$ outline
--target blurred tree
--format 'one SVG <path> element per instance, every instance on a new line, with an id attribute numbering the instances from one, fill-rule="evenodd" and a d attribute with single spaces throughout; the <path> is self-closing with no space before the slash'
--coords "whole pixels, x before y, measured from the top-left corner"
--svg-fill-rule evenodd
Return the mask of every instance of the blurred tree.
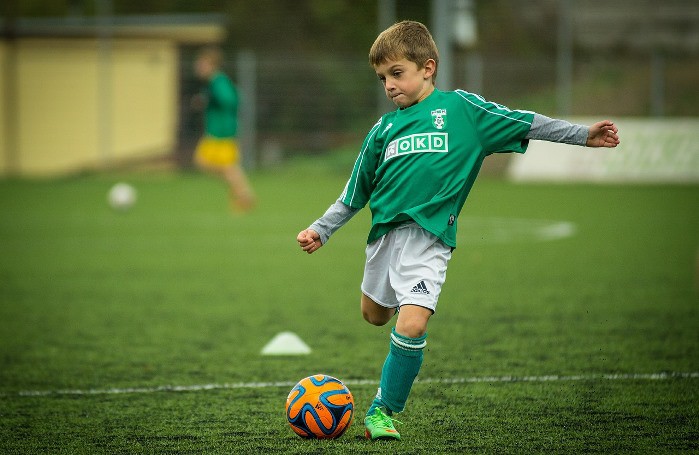
<path id="1" fill-rule="evenodd" d="M 230 36 L 236 47 L 261 48 L 280 51 L 307 52 L 365 52 L 373 41 L 376 27 L 376 0 L 301 0 L 292 2 L 275 0 L 258 0 L 254 3 L 246 2 L 229 2 L 225 11 L 231 21 L 229 30 Z"/>
<path id="2" fill-rule="evenodd" d="M 22 17 L 31 17 L 54 16 L 60 17 L 72 14 L 76 11 L 94 14 L 94 0 L 23 0 L 18 2 L 19 6 L 19 15 Z"/>

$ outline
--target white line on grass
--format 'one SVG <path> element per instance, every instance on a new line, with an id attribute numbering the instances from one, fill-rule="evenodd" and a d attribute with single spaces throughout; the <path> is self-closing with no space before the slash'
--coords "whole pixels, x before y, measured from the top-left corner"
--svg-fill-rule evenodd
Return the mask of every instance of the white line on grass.
<path id="1" fill-rule="evenodd" d="M 664 372 L 644 374 L 640 373 L 572 375 L 565 376 L 557 375 L 533 376 L 493 376 L 462 378 L 426 378 L 417 380 L 416 384 L 455 384 L 480 383 L 552 382 L 577 381 L 606 381 L 637 380 L 660 381 L 678 379 L 699 379 L 699 372 Z M 239 389 L 251 389 L 292 387 L 297 383 L 289 381 L 278 381 L 274 382 L 245 382 L 195 385 L 169 385 L 146 387 L 113 388 L 101 389 L 75 389 L 22 391 L 15 393 L 4 393 L 0 396 L 25 396 L 29 397 L 56 396 L 116 395 L 123 394 L 147 394 L 161 392 L 190 392 L 214 390 Z M 360 379 L 343 381 L 349 386 L 378 385 L 378 380 Z"/>
<path id="2" fill-rule="evenodd" d="M 514 218 L 480 217 L 464 216 L 459 222 L 459 239 L 468 244 L 495 244 L 517 242 L 541 242 L 552 241 L 574 236 L 578 230 L 575 223 L 567 221 L 562 221 L 538 219 Z"/>

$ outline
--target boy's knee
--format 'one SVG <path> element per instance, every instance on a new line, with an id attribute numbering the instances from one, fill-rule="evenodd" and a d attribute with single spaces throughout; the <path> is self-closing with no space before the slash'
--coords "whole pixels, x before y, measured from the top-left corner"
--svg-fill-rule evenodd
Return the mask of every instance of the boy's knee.
<path id="1" fill-rule="evenodd" d="M 396 332 L 404 336 L 411 338 L 418 338 L 423 336 L 426 332 L 426 324 L 415 321 L 407 321 L 409 322 L 398 323 L 396 326 Z"/>
<path id="2" fill-rule="evenodd" d="M 361 310 L 363 318 L 372 325 L 382 326 L 389 322 L 397 311 L 393 308 L 383 307 L 364 294 L 362 294 L 361 301 Z"/>
<path id="3" fill-rule="evenodd" d="M 392 317 L 384 314 L 378 314 L 375 312 L 371 312 L 363 309 L 362 314 L 363 318 L 368 322 L 373 325 L 382 326 L 389 322 Z"/>
<path id="4" fill-rule="evenodd" d="M 428 321 L 433 312 L 426 308 L 413 305 L 406 305 L 401 308 L 396 326 L 396 332 L 404 336 L 412 338 L 418 338 L 426 334 Z"/>

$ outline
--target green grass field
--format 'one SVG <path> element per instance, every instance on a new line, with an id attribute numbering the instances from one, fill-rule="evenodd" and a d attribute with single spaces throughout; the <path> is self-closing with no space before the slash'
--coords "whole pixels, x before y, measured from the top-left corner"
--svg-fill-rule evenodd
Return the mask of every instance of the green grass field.
<path id="1" fill-rule="evenodd" d="M 371 443 L 363 439 L 362 415 L 375 392 L 391 326 L 376 328 L 362 321 L 358 302 L 369 211 L 359 214 L 313 257 L 301 253 L 295 242 L 295 235 L 323 212 L 341 191 L 347 174 L 331 161 L 298 161 L 282 169 L 251 175 L 261 203 L 251 216 L 234 216 L 228 212 L 225 190 L 218 181 L 198 174 L 138 173 L 123 175 L 93 175 L 48 181 L 0 180 L 0 453 L 381 453 L 432 454 L 473 453 L 658 453 L 699 452 L 699 304 L 697 275 L 699 243 L 699 186 L 519 185 L 488 179 L 479 180 L 460 219 L 460 236 L 437 312 L 430 323 L 425 362 L 399 426 L 403 441 Z M 305 441 L 294 435 L 284 419 L 285 396 L 298 379 L 321 371 L 347 381 L 357 405 L 354 424 L 342 438 L 332 441 Z M 293 330 L 314 350 L 309 356 L 261 357 L 260 350 L 276 333 Z M 122 179 L 133 183 L 140 193 L 137 205 L 128 213 L 112 212 L 105 200 L 109 186 Z"/>

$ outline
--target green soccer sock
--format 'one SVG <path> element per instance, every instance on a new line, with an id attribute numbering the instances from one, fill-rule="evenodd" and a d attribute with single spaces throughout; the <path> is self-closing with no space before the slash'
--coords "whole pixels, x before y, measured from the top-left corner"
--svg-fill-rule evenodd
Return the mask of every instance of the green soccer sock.
<path id="1" fill-rule="evenodd" d="M 419 372 L 423 358 L 423 350 L 426 345 L 427 334 L 417 338 L 406 337 L 397 333 L 394 328 L 391 335 L 390 349 L 383 366 L 379 390 L 366 415 L 373 414 L 375 407 L 383 407 L 389 415 L 395 412 L 401 412 L 404 408 L 414 380 Z"/>

